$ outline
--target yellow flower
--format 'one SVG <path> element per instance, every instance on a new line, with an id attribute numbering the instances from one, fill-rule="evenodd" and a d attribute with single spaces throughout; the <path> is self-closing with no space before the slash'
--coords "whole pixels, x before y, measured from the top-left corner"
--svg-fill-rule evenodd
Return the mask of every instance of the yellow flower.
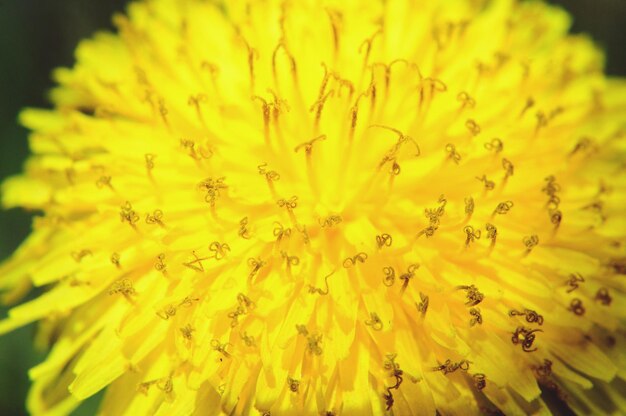
<path id="1" fill-rule="evenodd" d="M 101 410 L 106 415 L 321 414 L 327 415 L 547 413 L 565 404 L 580 414 L 626 413 L 626 253 L 626 82 L 603 76 L 603 56 L 586 37 L 566 35 L 570 19 L 564 12 L 541 3 L 510 0 L 368 1 L 362 0 L 229 2 L 146 0 L 131 4 L 127 16 L 115 16 L 120 35 L 102 33 L 78 46 L 76 67 L 55 72 L 60 86 L 52 92 L 55 110 L 25 110 L 21 121 L 33 131 L 26 173 L 3 183 L 3 204 L 38 211 L 30 237 L 0 269 L 5 302 L 17 301 L 33 286 L 45 289 L 39 297 L 15 307 L 0 325 L 0 334 L 39 320 L 38 344 L 52 348 L 46 360 L 29 371 L 33 382 L 27 405 L 33 414 L 67 414 L 83 400 L 106 388 Z"/>

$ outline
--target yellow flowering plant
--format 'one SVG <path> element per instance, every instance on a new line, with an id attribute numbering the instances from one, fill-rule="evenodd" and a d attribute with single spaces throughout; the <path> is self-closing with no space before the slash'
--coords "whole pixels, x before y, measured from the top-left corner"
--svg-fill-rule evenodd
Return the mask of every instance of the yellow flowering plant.
<path id="1" fill-rule="evenodd" d="M 101 33 L 79 44 L 75 68 L 57 70 L 52 110 L 25 109 L 20 121 L 31 130 L 31 155 L 22 174 L 2 184 L 2 205 L 36 211 L 31 235 L 0 268 L 0 285 L 5 303 L 16 303 L 35 286 L 44 289 L 40 296 L 14 307 L 0 325 L 1 334 L 37 320 L 37 345 L 51 350 L 44 361 L 29 371 L 32 383 L 27 405 L 32 415 L 67 415 L 85 399 L 106 388 L 100 411 L 102 415 L 358 415 L 551 414 L 558 406 L 583 414 L 626 413 L 626 82 L 603 75 L 603 55 L 587 37 L 568 35 L 569 16 L 539 1 L 496 0 L 278 1 L 140 0 L 114 18 L 119 34 Z"/>

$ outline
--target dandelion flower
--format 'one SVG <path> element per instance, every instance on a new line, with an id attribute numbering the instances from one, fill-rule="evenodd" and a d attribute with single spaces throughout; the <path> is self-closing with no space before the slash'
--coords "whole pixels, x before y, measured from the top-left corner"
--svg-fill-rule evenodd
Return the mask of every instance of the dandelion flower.
<path id="1" fill-rule="evenodd" d="M 85 399 L 106 388 L 101 414 L 356 415 L 511 414 L 548 413 L 559 400 L 580 414 L 626 413 L 626 250 L 626 82 L 603 76 L 603 56 L 587 37 L 567 35 L 569 16 L 541 2 L 466 0 L 426 1 L 233 2 L 146 0 L 130 4 L 127 15 L 114 17 L 119 34 L 102 33 L 78 46 L 76 67 L 55 72 L 59 86 L 52 91 L 53 110 L 25 110 L 20 120 L 31 129 L 31 155 L 23 174 L 3 184 L 3 204 L 36 211 L 32 233 L 0 270 L 4 301 L 16 302 L 34 286 L 44 289 L 39 297 L 14 307 L 0 325 L 0 334 L 37 320 L 40 325 L 36 343 L 51 349 L 45 361 L 30 370 L 32 385 L 27 404 L 32 414 L 67 414 Z"/>

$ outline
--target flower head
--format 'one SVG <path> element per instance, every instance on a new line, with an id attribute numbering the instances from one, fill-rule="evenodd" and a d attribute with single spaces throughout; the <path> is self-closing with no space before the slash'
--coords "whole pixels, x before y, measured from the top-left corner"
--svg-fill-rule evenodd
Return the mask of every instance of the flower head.
<path id="1" fill-rule="evenodd" d="M 33 382 L 28 405 L 33 414 L 68 413 L 82 400 L 105 388 L 103 414 L 423 414 L 536 413 L 550 410 L 546 400 L 551 394 L 579 413 L 624 412 L 626 285 L 625 224 L 626 84 L 602 75 L 602 55 L 587 38 L 567 35 L 568 15 L 539 2 L 469 0 L 414 2 L 403 1 L 241 2 L 146 0 L 130 4 L 127 16 L 115 16 L 120 35 L 102 34 L 78 46 L 76 67 L 55 72 L 60 86 L 53 91 L 54 111 L 26 110 L 21 121 L 32 130 L 32 152 L 24 174 L 3 183 L 3 203 L 38 211 L 31 235 L 0 270 L 5 300 L 18 300 L 32 285 L 47 289 L 38 298 L 15 307 L 0 325 L 0 333 L 40 320 L 38 343 L 52 348 L 46 360 L 29 372 Z"/>

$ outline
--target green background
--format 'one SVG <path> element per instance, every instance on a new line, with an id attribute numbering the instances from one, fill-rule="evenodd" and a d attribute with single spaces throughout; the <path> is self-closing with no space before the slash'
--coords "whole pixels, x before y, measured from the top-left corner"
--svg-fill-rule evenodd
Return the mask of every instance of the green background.
<path id="1" fill-rule="evenodd" d="M 121 0 L 0 0 L 0 179 L 19 172 L 27 154 L 27 131 L 18 125 L 16 120 L 19 110 L 24 107 L 50 107 L 45 94 L 52 86 L 50 75 L 52 69 L 61 66 L 70 66 L 73 62 L 73 51 L 78 41 L 101 29 L 112 29 L 110 18 L 115 11 L 123 11 L 127 1 Z M 573 32 L 590 32 L 596 40 L 608 52 L 607 73 L 614 75 L 626 75 L 626 0 L 554 0 L 553 3 L 561 4 L 575 16 Z M 36 326 L 30 325 L 0 338 L 0 416 L 26 415 L 24 404 L 29 383 L 26 370 L 43 360 L 44 353 L 35 351 L 30 347 Z M 0 211 L 0 259 L 6 258 L 26 236 L 30 228 L 30 214 L 16 210 Z M 100 395 L 89 400 L 76 411 L 76 415 L 90 415 L 95 413 Z M 0 317 L 6 316 L 6 308 L 0 307 Z"/>

